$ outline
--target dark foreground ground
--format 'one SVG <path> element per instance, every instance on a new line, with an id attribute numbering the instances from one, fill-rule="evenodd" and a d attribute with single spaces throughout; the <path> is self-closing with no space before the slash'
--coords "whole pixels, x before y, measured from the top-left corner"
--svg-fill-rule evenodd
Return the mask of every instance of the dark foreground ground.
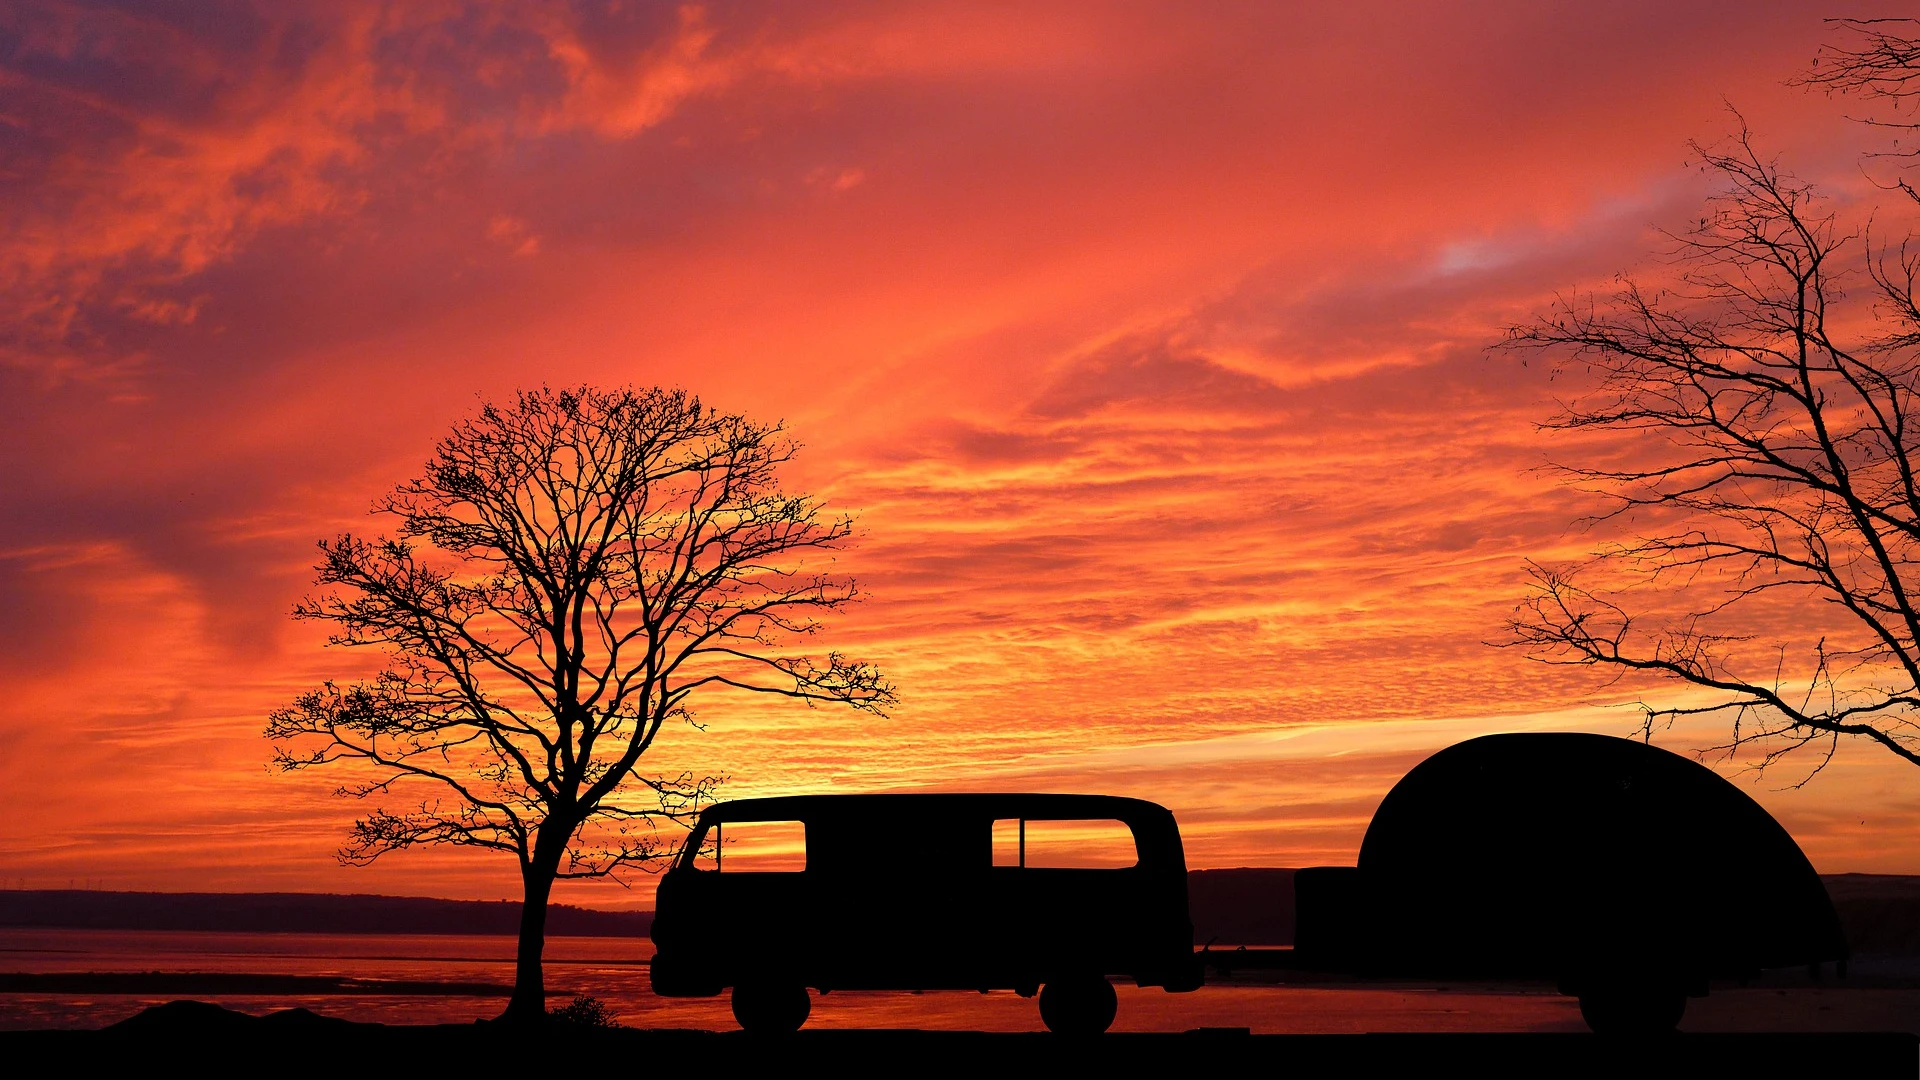
<path id="1" fill-rule="evenodd" d="M 1455 1034 L 1247 1035 L 1243 1029 L 1208 1029 L 1166 1034 L 1118 1033 L 1078 1040 L 1037 1033 L 823 1030 L 770 1039 L 737 1032 L 580 1028 L 555 1025 L 530 1031 L 493 1024 L 398 1026 L 354 1023 L 297 1009 L 257 1017 L 198 1002 L 180 1001 L 148 1010 L 102 1031 L 0 1032 L 0 1069 L 55 1067 L 64 1075 L 83 1075 L 110 1068 L 202 1075 L 508 1075 L 532 1066 L 544 1072 L 722 1076 L 854 1076 L 910 1073 L 942 1076 L 1079 1075 L 1095 1069 L 1115 1075 L 1203 1076 L 1252 1069 L 1291 1076 L 1388 1076 L 1472 1075 L 1582 1077 L 1914 1077 L 1920 1074 L 1920 1037 L 1912 1034 L 1681 1034 L 1649 1039 L 1606 1039 L 1584 1034 Z"/>

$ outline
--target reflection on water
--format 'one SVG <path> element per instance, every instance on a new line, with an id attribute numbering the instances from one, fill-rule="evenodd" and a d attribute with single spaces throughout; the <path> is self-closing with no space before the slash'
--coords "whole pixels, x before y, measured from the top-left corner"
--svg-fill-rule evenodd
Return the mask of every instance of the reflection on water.
<path id="1" fill-rule="evenodd" d="M 0 929 L 0 972 L 199 972 L 323 976 L 378 980 L 511 983 L 514 940 L 502 936 L 277 934 Z M 1430 990 L 1283 987 L 1215 984 L 1183 996 L 1122 986 L 1115 1030 L 1180 1031 L 1203 1026 L 1244 1027 L 1263 1033 L 1354 1033 L 1370 1031 L 1584 1031 L 1575 1003 L 1541 990 L 1438 993 Z M 548 992 L 556 1005 L 579 993 L 601 998 L 627 1026 L 726 1030 L 735 1027 L 726 998 L 663 999 L 649 992 L 645 962 L 654 950 L 646 938 L 556 938 L 546 946 Z M 1035 1002 L 1012 994 L 843 992 L 816 997 L 808 1027 L 1042 1031 Z M 502 998 L 374 995 L 221 995 L 207 998 L 239 1011 L 262 1013 L 296 1006 L 349 1019 L 390 1023 L 465 1023 L 499 1013 Z M 94 1028 L 118 1021 L 168 997 L 134 995 L 0 994 L 0 1029 Z"/>

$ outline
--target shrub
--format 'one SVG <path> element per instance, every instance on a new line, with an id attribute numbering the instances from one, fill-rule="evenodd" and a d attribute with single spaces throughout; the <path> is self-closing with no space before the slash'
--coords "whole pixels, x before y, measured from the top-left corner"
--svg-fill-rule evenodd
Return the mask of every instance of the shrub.
<path id="1" fill-rule="evenodd" d="M 603 1002 L 593 996 L 579 995 L 565 1006 L 549 1009 L 549 1017 L 553 1020 L 574 1026 L 598 1028 L 616 1028 L 620 1027 L 615 1013 Z"/>

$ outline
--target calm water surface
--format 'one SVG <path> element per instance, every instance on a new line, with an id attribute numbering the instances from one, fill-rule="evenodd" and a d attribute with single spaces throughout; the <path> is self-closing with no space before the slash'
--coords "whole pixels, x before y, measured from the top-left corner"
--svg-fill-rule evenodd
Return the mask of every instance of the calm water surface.
<path id="1" fill-rule="evenodd" d="M 324 976 L 370 979 L 510 984 L 514 939 L 502 936 L 281 934 L 0 929 L 0 972 L 176 972 Z M 1203 1026 L 1247 1027 L 1257 1032 L 1476 1031 L 1584 1031 L 1575 1003 L 1536 988 L 1429 989 L 1296 987 L 1228 984 L 1180 995 L 1122 986 L 1115 1030 L 1180 1031 Z M 735 1027 L 726 1000 L 657 998 L 648 990 L 646 962 L 654 949 L 646 938 L 550 938 L 546 950 L 549 997 L 556 1005 L 579 993 L 601 998 L 628 1026 L 727 1030 Z M 841 993 L 815 997 L 809 1027 L 891 1027 L 999 1031 L 1042 1030 L 1035 1003 L 1011 992 Z M 196 995 L 242 1011 L 258 1013 L 299 1006 L 332 1016 L 390 1023 L 462 1023 L 499 1013 L 503 996 L 297 995 Z M 0 994 L 0 1029 L 99 1028 L 178 995 Z"/>

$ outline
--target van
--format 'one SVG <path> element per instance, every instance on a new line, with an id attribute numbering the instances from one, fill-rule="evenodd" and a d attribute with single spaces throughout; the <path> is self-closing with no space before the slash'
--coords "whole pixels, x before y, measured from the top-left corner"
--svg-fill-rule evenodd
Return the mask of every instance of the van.
<path id="1" fill-rule="evenodd" d="M 1152 802 L 1108 796 L 1015 793 L 798 796 L 721 802 L 700 815 L 681 854 L 659 883 L 652 934 L 657 950 L 649 971 L 654 992 L 668 996 L 712 996 L 731 989 L 734 1017 L 749 1031 L 792 1031 L 803 1024 L 810 1010 L 809 990 L 1010 990 L 1038 998 L 1042 1019 L 1053 1032 L 1098 1033 L 1111 1025 L 1117 1006 L 1111 976 L 1180 993 L 1198 988 L 1204 975 L 1193 951 L 1182 844 L 1173 814 Z"/>

